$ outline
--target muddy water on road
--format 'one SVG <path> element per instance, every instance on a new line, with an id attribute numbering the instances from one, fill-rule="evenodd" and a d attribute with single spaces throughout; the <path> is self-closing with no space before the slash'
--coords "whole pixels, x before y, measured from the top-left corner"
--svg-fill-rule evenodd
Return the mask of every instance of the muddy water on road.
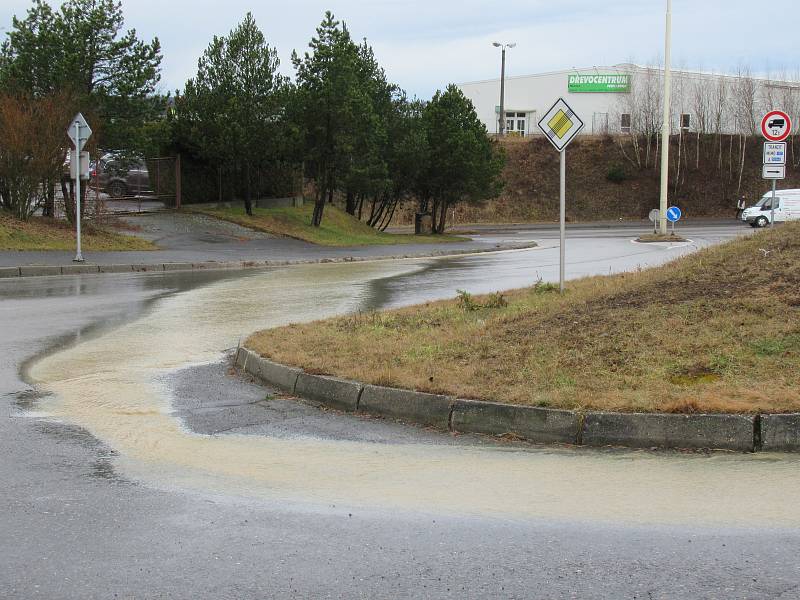
<path id="1" fill-rule="evenodd" d="M 401 263 L 373 263 L 305 266 L 254 274 L 162 298 L 139 320 L 47 357 L 31 367 L 30 373 L 40 386 L 55 393 L 48 411 L 84 427 L 120 453 L 116 466 L 128 476 L 159 487 L 183 487 L 217 493 L 320 506 L 331 505 L 439 512 L 622 522 L 715 524 L 793 527 L 800 525 L 800 461 L 793 457 L 715 454 L 710 456 L 619 452 L 460 447 L 420 444 L 390 445 L 310 439 L 278 439 L 229 435 L 207 436 L 188 433 L 170 413 L 169 392 L 157 383 L 165 372 L 191 364 L 201 364 L 219 360 L 221 350 L 235 346 L 241 333 L 290 322 L 310 320 L 387 302 L 390 298 L 376 299 L 376 281 L 411 275 L 431 263 L 412 261 Z"/>

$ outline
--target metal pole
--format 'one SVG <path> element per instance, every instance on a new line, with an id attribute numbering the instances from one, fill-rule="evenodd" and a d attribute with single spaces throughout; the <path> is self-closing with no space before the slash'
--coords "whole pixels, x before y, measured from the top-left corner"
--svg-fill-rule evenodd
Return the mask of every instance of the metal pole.
<path id="1" fill-rule="evenodd" d="M 667 0 L 666 17 L 665 46 L 664 85 L 662 137 L 660 200 L 660 230 L 663 235 L 667 235 L 667 220 L 666 216 L 669 179 L 669 142 L 671 131 L 671 124 L 670 120 L 671 112 L 671 10 L 672 0 Z"/>
<path id="2" fill-rule="evenodd" d="M 772 188 L 771 211 L 771 222 L 770 227 L 774 229 L 775 221 L 775 206 L 776 184 L 776 180 L 772 179 Z"/>
<path id="3" fill-rule="evenodd" d="M 565 288 L 565 267 L 566 215 L 565 187 L 566 185 L 566 148 L 560 152 L 560 259 L 559 272 L 560 292 L 564 294 Z"/>
<path id="4" fill-rule="evenodd" d="M 75 188 L 76 192 L 75 204 L 76 208 L 76 238 L 77 242 L 76 255 L 73 262 L 84 262 L 81 250 L 81 173 L 80 164 L 81 150 L 80 123 L 75 121 L 75 129 L 76 149 L 74 154 L 75 160 L 76 184 Z"/>
<path id="5" fill-rule="evenodd" d="M 504 92 L 506 48 L 504 44 L 502 48 L 501 71 L 500 102 L 499 133 L 501 137 L 505 135 L 506 121 L 505 113 Z"/>

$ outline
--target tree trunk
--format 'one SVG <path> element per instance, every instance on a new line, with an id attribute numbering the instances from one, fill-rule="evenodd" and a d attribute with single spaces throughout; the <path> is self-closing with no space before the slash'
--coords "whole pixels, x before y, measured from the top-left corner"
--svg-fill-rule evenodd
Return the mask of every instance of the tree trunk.
<path id="1" fill-rule="evenodd" d="M 448 203 L 447 201 L 442 201 L 440 208 L 440 216 L 435 233 L 442 234 L 444 233 L 446 224 Z"/>
<path id="2" fill-rule="evenodd" d="M 251 178 L 250 161 L 245 162 L 245 208 L 247 215 L 252 216 L 253 214 L 252 208 L 251 183 Z"/>
<path id="3" fill-rule="evenodd" d="M 346 194 L 346 212 L 349 214 L 354 216 L 356 213 L 357 204 L 356 202 L 355 193 L 349 190 L 348 190 Z"/>
<path id="4" fill-rule="evenodd" d="M 55 187 L 52 181 L 47 180 L 43 182 L 43 186 L 45 197 L 45 203 L 44 201 L 42 216 L 52 218 L 55 216 Z"/>

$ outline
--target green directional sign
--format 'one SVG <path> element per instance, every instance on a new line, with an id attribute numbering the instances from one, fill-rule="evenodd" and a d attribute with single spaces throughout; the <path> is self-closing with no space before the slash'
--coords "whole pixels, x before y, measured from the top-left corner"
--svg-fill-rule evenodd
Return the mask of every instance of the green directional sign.
<path id="1" fill-rule="evenodd" d="M 629 93 L 631 84 L 631 74 L 586 74 L 584 75 L 574 74 L 569 76 L 568 81 L 568 91 L 571 93 Z"/>

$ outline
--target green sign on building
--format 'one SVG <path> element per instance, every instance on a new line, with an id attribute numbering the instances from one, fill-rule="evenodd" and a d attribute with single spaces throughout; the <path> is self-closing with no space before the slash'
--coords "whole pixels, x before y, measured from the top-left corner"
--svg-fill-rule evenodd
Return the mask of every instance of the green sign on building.
<path id="1" fill-rule="evenodd" d="M 574 74 L 569 76 L 568 83 L 568 91 L 571 93 L 630 93 L 630 82 L 631 78 L 630 74 L 590 74 L 582 75 Z"/>

